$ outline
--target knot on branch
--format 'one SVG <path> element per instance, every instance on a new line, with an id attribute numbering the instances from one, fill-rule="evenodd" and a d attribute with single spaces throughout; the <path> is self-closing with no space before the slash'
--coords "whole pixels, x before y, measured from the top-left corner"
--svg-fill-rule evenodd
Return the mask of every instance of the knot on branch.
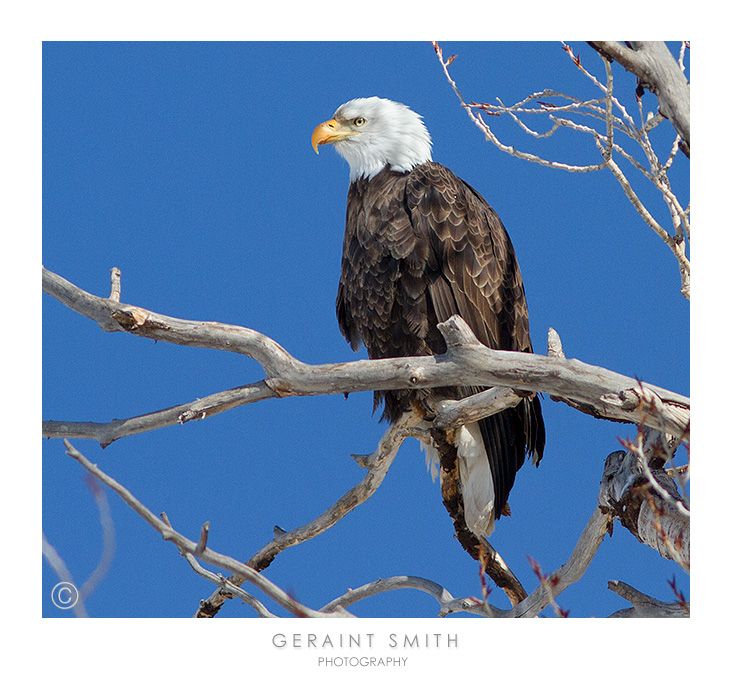
<path id="1" fill-rule="evenodd" d="M 656 410 L 663 403 L 659 396 L 641 385 L 637 388 L 623 390 L 617 394 L 620 408 L 627 410 L 634 410 L 643 407 L 647 408 L 652 411 Z"/>
<path id="2" fill-rule="evenodd" d="M 625 411 L 657 418 L 661 421 L 663 428 L 683 440 L 690 436 L 690 407 L 686 404 L 676 403 L 672 400 L 667 401 L 646 386 L 639 380 L 637 386 L 601 396 L 601 401 L 609 406 Z"/>
<path id="3" fill-rule="evenodd" d="M 151 315 L 149 311 L 134 306 L 130 306 L 123 309 L 113 311 L 109 316 L 113 319 L 126 331 L 134 331 L 147 325 L 150 319 Z"/>
<path id="4" fill-rule="evenodd" d="M 191 421 L 198 420 L 202 420 L 206 418 L 207 414 L 207 410 L 201 410 L 187 409 L 178 415 L 177 420 L 179 424 L 184 424 Z"/>

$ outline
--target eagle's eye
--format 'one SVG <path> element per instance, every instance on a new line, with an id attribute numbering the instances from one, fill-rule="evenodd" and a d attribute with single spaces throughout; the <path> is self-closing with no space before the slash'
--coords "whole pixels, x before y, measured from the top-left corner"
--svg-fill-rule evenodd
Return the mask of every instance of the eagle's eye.
<path id="1" fill-rule="evenodd" d="M 363 117 L 357 117 L 353 120 L 353 124 L 358 127 L 362 126 L 366 123 L 366 119 Z"/>

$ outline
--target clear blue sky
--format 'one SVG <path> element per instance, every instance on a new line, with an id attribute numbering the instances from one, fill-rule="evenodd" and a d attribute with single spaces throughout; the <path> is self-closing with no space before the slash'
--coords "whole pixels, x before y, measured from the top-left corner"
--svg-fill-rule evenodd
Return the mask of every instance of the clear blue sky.
<path id="1" fill-rule="evenodd" d="M 122 301 L 169 315 L 243 325 L 265 333 L 308 364 L 358 359 L 339 334 L 334 311 L 348 181 L 348 167 L 329 146 L 312 153 L 310 132 L 348 98 L 376 95 L 399 100 L 423 115 L 434 141 L 433 156 L 479 190 L 501 215 L 514 243 L 526 284 L 534 349 L 545 354 L 548 327 L 558 330 L 566 354 L 688 395 L 689 391 L 689 306 L 679 292 L 678 269 L 669 251 L 639 218 L 608 171 L 575 176 L 510 158 L 489 145 L 461 110 L 429 43 L 45 43 L 43 53 L 43 265 L 90 292 L 108 296 L 110 267 L 122 270 Z M 313 519 L 360 479 L 363 472 L 348 455 L 371 452 L 385 428 L 371 414 L 370 393 L 342 397 L 292 398 L 249 405 L 209 419 L 120 440 L 103 450 L 93 441 L 74 440 L 75 446 L 157 512 L 166 511 L 176 529 L 195 539 L 204 521 L 211 521 L 210 547 L 244 560 L 270 540 L 274 524 L 288 530 Z M 397 574 L 419 575 L 444 585 L 455 597 L 480 594 L 477 565 L 460 546 L 416 441 L 409 440 L 376 495 L 321 537 L 280 553 L 265 575 L 315 609 L 352 587 Z M 43 296 L 43 419 L 105 421 L 151 412 L 262 378 L 259 366 L 243 357 L 102 332 L 96 325 Z M 589 418 L 546 397 L 547 450 L 541 468 L 523 467 L 510 498 L 513 517 L 500 520 L 492 541 L 528 589 L 536 587 L 527 554 L 549 572 L 566 561 L 595 504 L 604 460 L 635 428 Z M 112 570 L 86 605 L 95 617 L 186 617 L 214 589 L 116 496 L 109 494 L 118 542 Z M 594 92 L 557 43 L 442 43 L 446 54 L 459 54 L 451 69 L 467 99 L 510 102 L 546 87 L 582 96 Z M 82 469 L 65 455 L 61 440 L 43 440 L 43 528 L 79 583 L 97 566 L 102 534 Z M 619 527 L 602 545 L 586 576 L 558 599 L 572 617 L 605 616 L 628 605 L 605 588 L 615 578 L 668 602 L 674 599 L 667 581 L 673 577 L 688 595 L 688 577 Z M 551 141 L 531 141 L 507 121 L 489 120 L 509 143 L 569 162 L 586 163 L 598 159 L 593 142 L 565 131 Z M 424 593 L 400 590 L 354 605 L 358 616 L 435 616 L 438 604 Z M 50 603 L 56 574 L 43 562 L 43 616 L 67 617 Z M 634 79 L 616 68 L 616 92 L 633 111 Z M 680 157 L 673 174 L 683 204 L 688 202 L 688 162 Z M 583 62 L 598 75 L 603 71 L 589 46 L 577 43 Z M 252 616 L 249 607 L 229 601 L 220 616 Z M 643 199 L 665 219 L 664 203 L 652 192 Z M 668 122 L 655 135 L 663 151 L 671 139 Z M 490 601 L 505 608 L 507 599 L 497 590 Z M 644 107 L 656 109 L 655 97 L 646 95 Z"/>

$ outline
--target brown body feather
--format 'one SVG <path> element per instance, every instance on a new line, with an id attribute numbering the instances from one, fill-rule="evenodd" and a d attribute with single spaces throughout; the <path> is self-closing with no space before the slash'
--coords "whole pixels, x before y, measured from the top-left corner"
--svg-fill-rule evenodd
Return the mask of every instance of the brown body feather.
<path id="1" fill-rule="evenodd" d="M 442 354 L 447 347 L 436 325 L 457 313 L 466 321 L 482 344 L 498 349 L 532 352 L 525 294 L 520 272 L 510 239 L 497 214 L 477 192 L 442 165 L 427 161 L 406 174 L 385 168 L 370 180 L 362 178 L 352 182 L 349 190 L 341 276 L 336 306 L 341 332 L 355 350 L 363 341 L 371 358 Z M 501 516 L 517 472 L 528 454 L 537 464 L 543 454 L 545 435 L 540 403 L 537 397 L 523 400 L 517 407 L 479 421 L 494 481 L 496 518 Z M 375 391 L 375 406 L 385 403 L 383 417 L 391 422 L 418 403 L 428 407 L 435 399 L 460 398 L 479 392 L 477 387 L 413 391 Z M 443 479 L 456 459 L 438 445 L 443 466 Z M 454 519 L 460 516 L 460 506 L 448 507 Z"/>

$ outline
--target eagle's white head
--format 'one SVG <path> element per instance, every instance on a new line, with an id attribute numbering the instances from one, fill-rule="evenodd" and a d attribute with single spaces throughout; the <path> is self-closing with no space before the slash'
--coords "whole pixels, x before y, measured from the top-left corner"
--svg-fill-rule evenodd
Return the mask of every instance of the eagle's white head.
<path id="1" fill-rule="evenodd" d="M 333 118 L 319 125 L 313 132 L 312 144 L 317 154 L 319 145 L 333 143 L 336 150 L 349 164 L 351 181 L 361 178 L 371 179 L 388 164 L 395 171 L 406 172 L 418 165 L 431 160 L 431 138 L 423 122 L 422 117 L 403 104 L 379 97 L 356 98 L 340 106 L 336 111 Z"/>

